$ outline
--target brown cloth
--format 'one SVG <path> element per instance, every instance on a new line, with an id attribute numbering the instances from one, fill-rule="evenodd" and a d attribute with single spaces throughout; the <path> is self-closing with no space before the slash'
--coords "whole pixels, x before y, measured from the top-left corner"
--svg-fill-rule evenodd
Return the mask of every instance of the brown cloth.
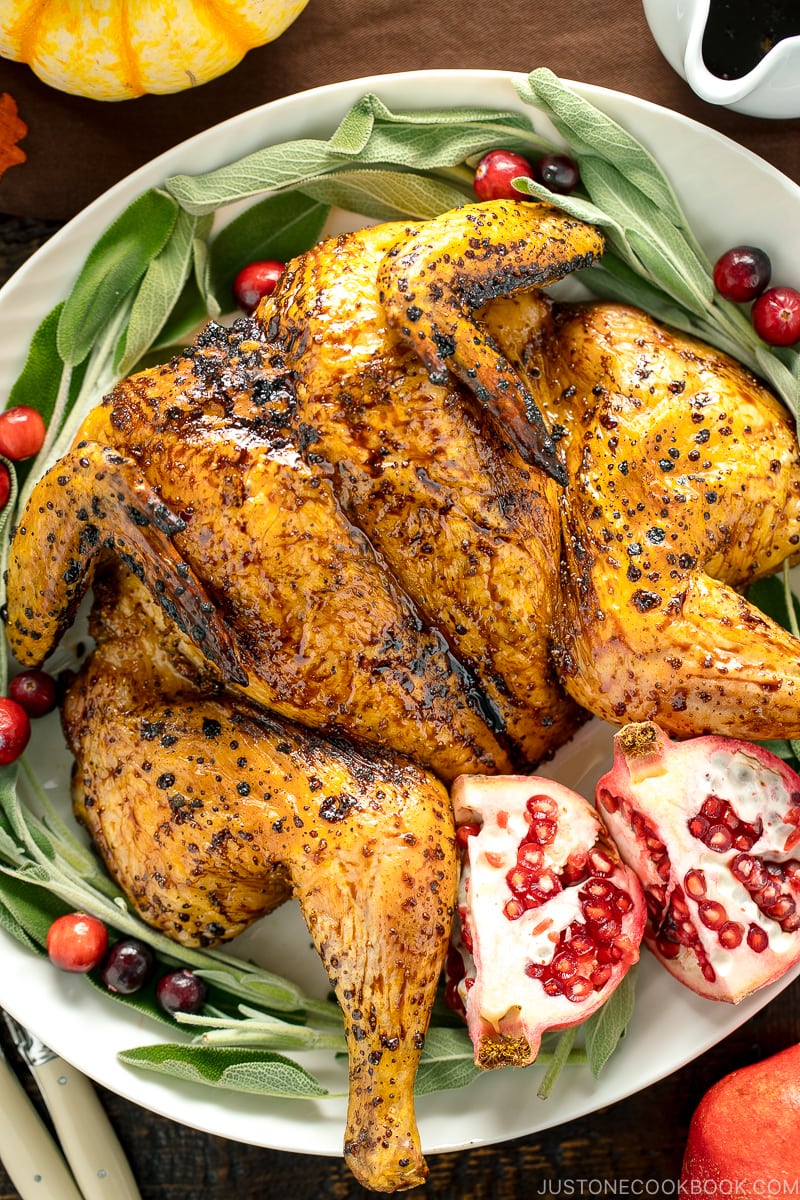
<path id="1" fill-rule="evenodd" d="M 526 72 L 545 65 L 564 78 L 611 88 L 651 100 L 695 118 L 738 140 L 800 183 L 800 120 L 766 121 L 736 114 L 699 101 L 663 58 L 650 33 L 639 0 L 430 0 L 400 5 L 391 0 L 311 0 L 292 27 L 277 41 L 249 52 L 239 66 L 217 80 L 186 92 L 111 103 L 71 96 L 42 84 L 25 65 L 0 61 L 0 92 L 11 93 L 30 132 L 21 144 L 28 162 L 9 169 L 0 181 L 0 213 L 58 221 L 68 218 L 128 172 L 189 136 L 261 103 L 331 82 L 396 71 L 449 68 L 492 69 Z"/>

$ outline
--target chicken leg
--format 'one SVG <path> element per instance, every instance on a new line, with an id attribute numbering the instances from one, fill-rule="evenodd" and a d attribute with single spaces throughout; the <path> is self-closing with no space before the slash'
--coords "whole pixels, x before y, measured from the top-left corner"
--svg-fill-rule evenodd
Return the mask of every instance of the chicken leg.
<path id="1" fill-rule="evenodd" d="M 414 1116 L 414 1080 L 445 953 L 454 909 L 457 871 L 453 821 L 447 789 L 407 759 L 326 740 L 232 698 L 215 694 L 214 680 L 197 675 L 190 646 L 136 578 L 122 568 L 99 581 L 91 628 L 98 645 L 68 694 L 62 717 L 75 762 L 73 802 L 114 876 L 142 917 L 181 944 L 211 944 L 231 937 L 291 895 L 296 897 L 343 1011 L 350 1062 L 350 1093 L 344 1155 L 358 1179 L 367 1187 L 391 1192 L 422 1183 L 426 1173 Z"/>

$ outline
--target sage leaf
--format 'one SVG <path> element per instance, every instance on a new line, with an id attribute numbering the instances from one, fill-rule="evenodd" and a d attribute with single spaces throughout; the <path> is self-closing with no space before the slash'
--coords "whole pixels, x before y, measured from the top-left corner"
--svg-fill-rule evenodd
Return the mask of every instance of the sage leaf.
<path id="1" fill-rule="evenodd" d="M 441 1090 L 448 1090 L 467 1086 L 482 1073 L 474 1064 L 474 1047 L 465 1029 L 439 1028 L 432 1026 L 428 1030 L 424 1049 L 419 1065 L 415 1082 L 415 1091 L 418 1096 Z"/>
<path id="2" fill-rule="evenodd" d="M 28 935 L 24 928 L 6 905 L 0 902 L 0 927 L 6 930 L 15 940 L 19 942 L 29 950 L 40 955 L 44 955 L 44 950 L 32 939 Z"/>
<path id="3" fill-rule="evenodd" d="M 57 329 L 63 307 L 63 302 L 51 310 L 38 327 L 33 336 L 22 371 L 11 388 L 6 407 L 25 405 L 37 410 L 48 424 L 52 415 L 65 366 L 57 348 Z"/>
<path id="4" fill-rule="evenodd" d="M 270 196 L 252 206 L 224 227 L 209 243 L 209 286 L 223 312 L 230 309 L 233 282 L 238 271 L 249 262 L 268 259 L 286 262 L 314 245 L 320 237 L 329 213 L 328 202 L 293 191 Z"/>
<path id="5" fill-rule="evenodd" d="M 526 81 L 516 83 L 516 90 L 522 99 L 542 109 L 578 156 L 594 154 L 612 165 L 661 211 L 674 225 L 683 227 L 686 222 L 671 185 L 657 161 L 643 145 L 616 122 L 562 83 L 552 71 L 546 68 L 539 68 L 530 73 Z"/>
<path id="6" fill-rule="evenodd" d="M 329 140 L 328 146 L 331 151 L 349 157 L 357 156 L 365 147 L 374 128 L 374 97 L 366 94 L 354 103 Z"/>
<path id="7" fill-rule="evenodd" d="M 627 1029 L 634 1008 L 636 971 L 634 966 L 628 970 L 612 994 L 602 1007 L 584 1022 L 582 1027 L 588 1064 L 593 1076 L 597 1078 Z"/>
<path id="8" fill-rule="evenodd" d="M 268 1007 L 282 1011 L 295 1011 L 303 1009 L 305 999 L 299 989 L 288 981 L 264 971 L 250 972 L 235 966 L 217 968 L 210 965 L 197 968 L 197 971 L 206 981 L 242 998 L 260 1002 Z"/>
<path id="9" fill-rule="evenodd" d="M 201 219 L 179 209 L 170 237 L 160 252 L 152 259 L 145 272 L 137 292 L 114 366 L 119 375 L 128 374 L 159 335 L 182 292 L 192 266 L 194 248 Z M 202 218 L 205 233 L 210 227 L 210 220 Z"/>
<path id="10" fill-rule="evenodd" d="M 541 1099 L 547 1099 L 563 1068 L 569 1061 L 576 1033 L 576 1027 L 571 1027 L 559 1034 L 557 1042 L 543 1079 L 537 1091 L 537 1096 Z"/>
<path id="11" fill-rule="evenodd" d="M 108 324 L 111 316 L 145 273 L 150 263 L 163 249 L 175 226 L 178 210 L 175 200 L 162 191 L 152 188 L 134 200 L 103 234 L 91 250 L 61 311 L 57 332 L 57 350 L 65 364 L 74 365 L 83 361 Z"/>
<path id="12" fill-rule="evenodd" d="M 119 1060 L 127 1065 L 167 1075 L 187 1081 L 224 1089 L 289 1099 L 302 1099 L 325 1096 L 331 1094 L 310 1073 L 293 1061 L 270 1051 L 221 1047 L 201 1047 L 176 1043 L 165 1043 L 124 1050 L 118 1054 Z"/>
<path id="13" fill-rule="evenodd" d="M 68 906 L 51 893 L 45 886 L 32 887 L 21 879 L 7 874 L 0 865 L 0 871 L 3 875 L 2 886 L 2 904 L 6 910 L 24 931 L 36 946 L 42 948 L 46 945 L 47 933 L 53 921 L 68 910 Z"/>
<path id="14" fill-rule="evenodd" d="M 166 180 L 164 187 L 189 212 L 200 214 L 210 213 L 228 204 L 250 198 L 265 192 L 292 189 L 309 179 L 313 179 L 341 166 L 341 157 L 330 150 L 326 142 L 312 139 L 305 139 L 269 147 L 256 151 L 236 162 L 197 176 L 177 175 Z"/>
<path id="15" fill-rule="evenodd" d="M 427 219 L 460 206 L 469 198 L 463 191 L 432 177 L 409 172 L 397 172 L 386 169 L 369 169 L 341 171 L 304 184 L 302 189 L 305 194 L 330 205 L 377 220 L 391 221 L 407 217 Z"/>
<path id="16" fill-rule="evenodd" d="M 700 262 L 678 227 L 669 220 L 649 198 L 641 194 L 614 165 L 593 156 L 581 164 L 581 180 L 596 207 L 611 216 L 628 236 L 629 243 L 645 246 L 645 253 L 637 252 L 646 267 L 651 254 L 670 266 L 669 273 L 660 274 L 657 268 L 649 271 L 664 287 L 664 279 L 668 278 L 673 281 L 669 290 L 672 295 L 682 292 L 690 298 L 693 311 L 704 312 L 714 301 L 714 289 L 707 263 Z M 681 285 L 674 282 L 676 276 Z"/>

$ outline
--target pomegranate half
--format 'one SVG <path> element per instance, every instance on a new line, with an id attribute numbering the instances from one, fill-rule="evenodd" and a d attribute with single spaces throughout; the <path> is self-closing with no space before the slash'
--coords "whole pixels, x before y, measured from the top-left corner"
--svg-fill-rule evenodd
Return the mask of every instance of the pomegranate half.
<path id="1" fill-rule="evenodd" d="M 639 954 L 646 913 L 642 889 L 634 873 L 623 864 L 594 808 L 580 795 L 546 778 L 513 776 L 461 776 L 453 784 L 452 797 L 463 858 L 456 920 L 447 963 L 447 1000 L 464 1014 L 474 1048 L 476 1065 L 483 1068 L 530 1064 L 537 1056 L 543 1032 L 580 1024 L 607 1000 Z"/>
<path id="2" fill-rule="evenodd" d="M 702 996 L 735 1003 L 784 974 L 800 957 L 800 778 L 782 760 L 758 745 L 720 736 L 702 736 L 682 742 L 672 741 L 656 724 L 649 722 L 626 725 L 616 735 L 614 765 L 597 783 L 596 803 L 622 856 L 638 875 L 645 890 L 648 914 L 645 944 L 676 978 Z"/>

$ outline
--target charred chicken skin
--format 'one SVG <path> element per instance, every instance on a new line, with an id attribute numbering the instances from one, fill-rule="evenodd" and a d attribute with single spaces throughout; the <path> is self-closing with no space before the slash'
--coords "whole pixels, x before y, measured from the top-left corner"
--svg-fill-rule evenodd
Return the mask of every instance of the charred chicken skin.
<path id="1" fill-rule="evenodd" d="M 800 736 L 800 645 L 741 599 L 736 589 L 792 560 L 800 537 L 798 448 L 786 414 L 768 392 L 731 359 L 660 329 L 641 313 L 614 304 L 553 305 L 537 290 L 603 252 L 600 234 L 544 205 L 501 201 L 466 207 L 417 226 L 390 224 L 328 240 L 289 264 L 277 292 L 232 330 L 210 325 L 182 357 L 123 382 L 87 417 L 71 451 L 37 484 L 11 545 L 7 637 L 21 663 L 43 662 L 94 580 L 96 649 L 69 694 L 63 720 L 76 759 L 75 806 L 143 918 L 186 940 L 227 939 L 290 894 L 296 895 L 344 1008 L 351 1053 L 351 1103 L 345 1142 L 349 1162 L 366 1186 L 391 1191 L 421 1183 L 425 1172 L 413 1126 L 413 1077 L 447 940 L 456 869 L 444 786 L 462 774 L 524 772 L 553 753 L 591 712 L 614 722 L 653 720 L 678 737 L 711 730 L 746 737 Z M 382 1049 L 359 1023 L 371 1013 Z"/>

